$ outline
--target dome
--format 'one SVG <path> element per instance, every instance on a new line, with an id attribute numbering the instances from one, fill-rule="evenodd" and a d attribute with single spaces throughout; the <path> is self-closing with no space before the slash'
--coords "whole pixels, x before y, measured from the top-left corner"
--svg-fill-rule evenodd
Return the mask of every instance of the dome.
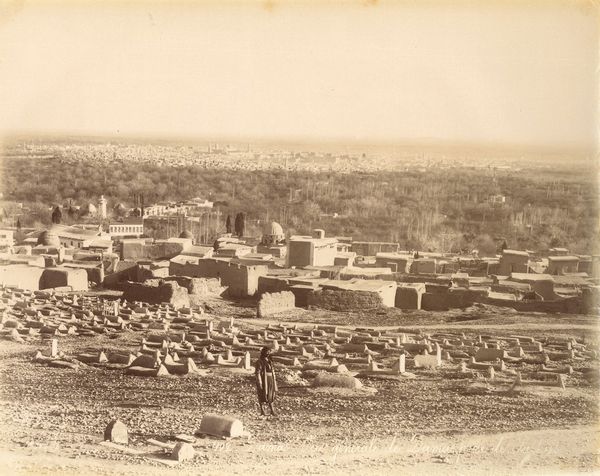
<path id="1" fill-rule="evenodd" d="M 273 221 L 266 227 L 265 232 L 266 235 L 279 236 L 285 236 L 282 226 L 278 223 Z"/>
<path id="2" fill-rule="evenodd" d="M 192 233 L 188 230 L 185 230 L 180 233 L 179 238 L 192 239 L 193 237 Z"/>
<path id="3" fill-rule="evenodd" d="M 52 232 L 46 230 L 41 233 L 38 237 L 37 244 L 40 245 L 53 247 L 58 248 L 61 246 L 60 241 L 58 236 Z"/>

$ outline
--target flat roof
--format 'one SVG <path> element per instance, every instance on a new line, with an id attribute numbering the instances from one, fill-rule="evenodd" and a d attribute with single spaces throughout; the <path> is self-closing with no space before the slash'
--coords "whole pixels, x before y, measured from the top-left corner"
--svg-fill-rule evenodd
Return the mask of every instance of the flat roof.
<path id="1" fill-rule="evenodd" d="M 504 254 L 509 255 L 515 255 L 520 256 L 529 257 L 529 253 L 526 251 L 514 250 L 510 249 L 507 249 L 503 250 L 503 256 Z"/>
<path id="2" fill-rule="evenodd" d="M 387 287 L 396 286 L 395 281 L 375 280 L 353 279 L 348 281 L 340 280 L 327 280 L 321 283 L 321 286 L 325 288 L 336 288 L 341 290 L 366 291 L 375 292 Z"/>
<path id="3" fill-rule="evenodd" d="M 549 256 L 548 259 L 550 261 L 579 261 L 579 257 L 573 256 Z"/>
<path id="4" fill-rule="evenodd" d="M 510 278 L 511 279 L 519 280 L 524 281 L 554 281 L 554 277 L 548 274 L 544 274 L 522 273 L 511 273 Z"/>
<path id="5" fill-rule="evenodd" d="M 405 253 L 383 252 L 379 252 L 375 254 L 376 258 L 398 259 L 413 259 L 413 255 Z"/>
<path id="6" fill-rule="evenodd" d="M 338 240 L 335 238 L 315 238 L 308 236 L 293 236 L 288 240 L 291 242 L 311 242 L 317 245 L 325 246 L 328 245 L 337 244 Z"/>

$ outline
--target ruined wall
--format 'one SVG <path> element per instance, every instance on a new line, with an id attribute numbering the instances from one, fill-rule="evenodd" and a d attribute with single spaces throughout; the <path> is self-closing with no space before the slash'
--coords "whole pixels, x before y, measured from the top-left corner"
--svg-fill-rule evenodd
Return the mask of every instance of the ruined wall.
<path id="1" fill-rule="evenodd" d="M 260 276 L 258 280 L 258 294 L 261 295 L 264 293 L 272 293 L 290 290 L 290 285 L 288 279 L 282 278 L 275 276 Z"/>
<path id="2" fill-rule="evenodd" d="M 105 275 L 103 285 L 108 288 L 111 288 L 115 286 L 120 282 L 127 281 L 139 281 L 139 276 L 138 267 L 136 263 L 132 261 L 127 262 L 121 261 L 116 264 L 117 270 L 118 271 Z"/>
<path id="3" fill-rule="evenodd" d="M 183 276 L 169 276 L 162 279 L 166 282 L 174 281 L 180 286 L 187 289 L 189 295 L 204 296 L 215 293 L 219 294 L 222 290 L 220 281 L 215 278 L 194 278 Z"/>
<path id="4" fill-rule="evenodd" d="M 581 297 L 572 297 L 559 300 L 547 301 L 514 301 L 506 299 L 494 299 L 489 297 L 481 301 L 482 303 L 504 307 L 509 307 L 522 312 L 536 312 L 559 313 L 565 313 L 572 314 L 581 313 L 583 309 L 582 301 Z"/>
<path id="5" fill-rule="evenodd" d="M 488 296 L 488 289 L 469 289 L 457 287 L 448 289 L 448 304 L 449 308 L 466 308 L 472 306 L 476 302 L 483 302 Z"/>
<path id="6" fill-rule="evenodd" d="M 425 285 L 422 283 L 402 283 L 397 286 L 395 300 L 395 307 L 406 310 L 421 310 L 422 296 L 425 292 Z"/>
<path id="7" fill-rule="evenodd" d="M 423 294 L 421 306 L 423 310 L 432 311 L 445 311 L 449 310 L 450 305 L 450 301 L 448 293 L 436 292 L 427 292 Z"/>
<path id="8" fill-rule="evenodd" d="M 149 260 L 168 259 L 181 254 L 184 249 L 184 244 L 179 242 L 166 242 L 150 243 L 130 242 L 124 241 L 122 244 L 121 255 L 121 259 L 126 260 Z"/>
<path id="9" fill-rule="evenodd" d="M 525 278 L 521 278 L 511 277 L 510 280 L 511 281 L 522 283 L 526 283 L 530 285 L 532 290 L 538 294 L 543 297 L 544 300 L 552 301 L 558 298 L 554 291 L 554 281 L 550 279 L 533 279 L 529 280 Z"/>
<path id="10" fill-rule="evenodd" d="M 295 295 L 289 291 L 282 291 L 284 292 L 272 293 L 264 293 L 259 301 L 257 311 L 257 317 L 261 318 L 264 317 L 271 317 L 279 313 L 287 311 L 295 308 Z"/>
<path id="11" fill-rule="evenodd" d="M 254 296 L 258 291 L 258 281 L 261 276 L 266 276 L 268 271 L 268 267 L 263 265 L 253 266 L 246 266 L 241 264 L 231 263 L 226 260 L 208 258 L 199 260 L 198 264 L 182 264 L 170 262 L 170 274 L 193 277 L 216 278 L 220 279 L 222 285 L 228 287 L 228 292 L 231 296 L 240 297 Z"/>
<path id="12" fill-rule="evenodd" d="M 86 270 L 82 269 L 56 267 L 58 268 L 46 268 L 43 273 L 40 282 L 40 289 L 45 289 L 68 286 L 75 290 L 88 290 L 88 280 Z"/>
<path id="13" fill-rule="evenodd" d="M 167 303 L 171 304 L 176 308 L 190 307 L 190 302 L 187 289 L 180 286 L 175 282 L 168 282 L 158 279 L 156 280 L 149 280 L 144 283 L 139 283 L 127 281 L 118 284 L 117 288 L 123 291 L 123 298 L 129 301 L 140 301 L 154 304 Z"/>
<path id="14" fill-rule="evenodd" d="M 377 292 L 341 290 L 319 290 L 311 291 L 307 296 L 307 305 L 329 310 L 340 311 L 363 311 L 383 307 L 382 297 Z"/>

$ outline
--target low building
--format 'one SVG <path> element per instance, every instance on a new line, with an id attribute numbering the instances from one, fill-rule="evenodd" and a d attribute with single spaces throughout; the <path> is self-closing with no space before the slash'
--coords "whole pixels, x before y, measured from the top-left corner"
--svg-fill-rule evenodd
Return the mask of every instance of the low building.
<path id="1" fill-rule="evenodd" d="M 528 273 L 529 254 L 528 252 L 515 250 L 505 249 L 502 253 L 499 263 L 498 270 L 498 275 L 508 276 L 512 273 Z"/>
<path id="2" fill-rule="evenodd" d="M 553 256 L 548 256 L 548 267 L 545 273 L 552 275 L 562 275 L 576 273 L 578 272 L 579 260 L 578 256 L 557 255 Z"/>
<path id="3" fill-rule="evenodd" d="M 1 229 L 0 232 L 0 250 L 4 250 L 9 248 L 13 246 L 14 244 L 14 232 L 13 230 L 5 229 Z"/>
<path id="4" fill-rule="evenodd" d="M 191 240 L 175 238 L 166 240 L 136 239 L 124 239 L 121 243 L 121 259 L 126 260 L 151 260 L 170 259 L 182 253 L 187 249 L 192 247 Z"/>
<path id="5" fill-rule="evenodd" d="M 320 283 L 320 288 L 324 291 L 340 291 L 353 292 L 365 295 L 371 295 L 374 297 L 378 297 L 376 301 L 380 301 L 381 305 L 387 307 L 394 307 L 395 305 L 397 283 L 393 281 L 354 279 L 349 281 L 331 280 L 326 280 Z M 321 307 L 317 303 L 313 302 L 312 304 Z"/>
<path id="6" fill-rule="evenodd" d="M 426 258 L 419 258 L 413 260 L 410 266 L 410 273 L 415 274 L 436 274 L 436 259 Z"/>
<path id="7" fill-rule="evenodd" d="M 203 258 L 183 257 L 179 256 L 170 260 L 169 269 L 170 276 L 183 276 L 203 278 L 216 278 L 220 279 L 222 285 L 228 287 L 228 292 L 231 297 L 243 297 L 254 296 L 258 290 L 258 281 L 260 276 L 266 276 L 268 271 L 268 266 L 264 265 L 252 265 L 250 266 L 238 263 L 232 263 L 229 259 L 209 258 Z"/>
<path id="8" fill-rule="evenodd" d="M 68 288 L 74 291 L 86 291 L 88 288 L 87 270 L 62 267 L 52 267 L 44 268 L 19 264 L 14 265 L 0 266 L 0 285 L 7 286 L 16 286 L 22 289 L 33 290 L 39 290 L 57 288 Z"/>
<path id="9" fill-rule="evenodd" d="M 558 297 L 554 291 L 554 280 L 552 276 L 548 274 L 515 273 L 511 273 L 509 280 L 521 283 L 525 283 L 530 285 L 533 292 L 540 296 L 545 300 L 556 300 Z"/>
<path id="10" fill-rule="evenodd" d="M 410 265 L 413 259 L 412 255 L 408 254 L 390 253 L 381 252 L 376 254 L 376 265 L 382 267 L 386 267 L 390 268 L 393 272 L 402 273 L 410 273 Z"/>
<path id="11" fill-rule="evenodd" d="M 287 259 L 289 267 L 322 266 L 333 266 L 335 263 L 335 259 L 338 254 L 337 247 L 337 239 L 331 238 L 304 236 L 292 236 L 288 241 Z"/>
<path id="12" fill-rule="evenodd" d="M 99 240 L 107 240 L 109 237 L 103 234 L 99 226 L 90 227 L 86 227 L 74 225 L 70 226 L 58 224 L 54 224 L 51 228 L 37 233 L 37 244 L 40 245 L 69 248 L 88 248 L 90 244 Z"/>
<path id="13" fill-rule="evenodd" d="M 358 241 L 354 241 L 351 245 L 351 251 L 355 252 L 359 256 L 375 256 L 379 253 L 397 253 L 399 249 L 399 243 L 383 242 L 374 242 Z"/>
<path id="14" fill-rule="evenodd" d="M 134 237 L 139 238 L 144 234 L 144 222 L 143 218 L 137 217 L 127 217 L 117 221 L 113 222 L 109 224 L 109 234 L 114 238 Z"/>

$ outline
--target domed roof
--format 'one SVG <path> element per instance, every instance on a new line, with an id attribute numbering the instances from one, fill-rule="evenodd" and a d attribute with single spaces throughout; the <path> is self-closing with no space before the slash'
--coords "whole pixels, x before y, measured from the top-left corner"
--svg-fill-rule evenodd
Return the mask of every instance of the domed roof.
<path id="1" fill-rule="evenodd" d="M 53 247 L 58 248 L 61 246 L 59 237 L 51 231 L 47 230 L 41 233 L 38 237 L 37 244 L 40 245 Z"/>
<path id="2" fill-rule="evenodd" d="M 193 237 L 192 233 L 188 230 L 185 230 L 180 233 L 179 238 L 192 239 Z"/>
<path id="3" fill-rule="evenodd" d="M 273 220 L 265 229 L 265 234 L 267 235 L 284 236 L 285 234 L 281 225 Z"/>

